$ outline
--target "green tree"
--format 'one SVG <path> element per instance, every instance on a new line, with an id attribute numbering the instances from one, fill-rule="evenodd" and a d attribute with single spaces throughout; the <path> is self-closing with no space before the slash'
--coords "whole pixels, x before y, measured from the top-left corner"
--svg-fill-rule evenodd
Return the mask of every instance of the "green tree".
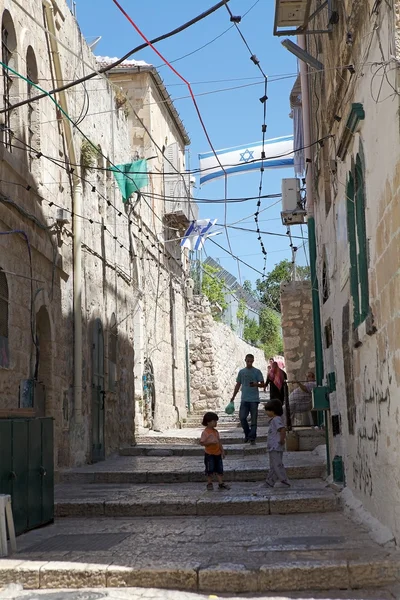
<path id="1" fill-rule="evenodd" d="M 281 321 L 280 314 L 273 310 L 267 307 L 266 307 L 261 310 L 260 315 L 259 332 L 260 344 L 264 351 L 266 358 L 274 355 L 283 353 L 283 345 L 281 327 Z"/>
<path id="2" fill-rule="evenodd" d="M 276 264 L 273 270 L 269 272 L 263 280 L 258 279 L 256 282 L 257 291 L 261 302 L 271 309 L 280 313 L 281 312 L 280 301 L 280 287 L 281 283 L 289 281 L 292 279 L 292 264 L 289 260 L 285 259 Z M 296 269 L 296 280 L 310 280 L 310 268 L 307 266 L 298 266 Z"/>
<path id="3" fill-rule="evenodd" d="M 245 319 L 246 303 L 243 299 L 240 299 L 236 315 L 239 322 L 244 322 Z"/>
<path id="4" fill-rule="evenodd" d="M 245 280 L 242 287 L 245 290 L 252 296 L 256 299 L 257 297 L 257 291 L 253 289 L 252 284 L 250 280 Z"/>
<path id="5" fill-rule="evenodd" d="M 224 312 L 228 305 L 225 299 L 224 287 L 225 289 L 224 281 L 217 277 L 220 269 L 203 263 L 202 293 L 208 298 L 211 306 L 218 304 Z"/>
<path id="6" fill-rule="evenodd" d="M 255 319 L 250 319 L 249 317 L 245 316 L 244 320 L 244 324 L 243 337 L 245 341 L 259 347 L 259 327 Z"/>

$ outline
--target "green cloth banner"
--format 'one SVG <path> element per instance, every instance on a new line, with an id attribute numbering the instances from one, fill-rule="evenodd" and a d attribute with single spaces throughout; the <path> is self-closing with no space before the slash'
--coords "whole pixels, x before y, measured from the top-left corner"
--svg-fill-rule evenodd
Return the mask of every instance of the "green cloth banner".
<path id="1" fill-rule="evenodd" d="M 138 192 L 141 188 L 146 187 L 148 184 L 147 163 L 146 158 L 135 162 L 122 165 L 118 165 L 115 167 L 111 167 L 123 198 L 124 204 L 134 192 Z"/>

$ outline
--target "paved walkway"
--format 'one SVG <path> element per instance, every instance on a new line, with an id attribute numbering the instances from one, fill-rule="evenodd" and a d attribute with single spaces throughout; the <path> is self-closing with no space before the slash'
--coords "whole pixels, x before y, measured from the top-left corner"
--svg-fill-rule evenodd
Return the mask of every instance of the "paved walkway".
<path id="1" fill-rule="evenodd" d="M 0 585 L 17 579 L 30 587 L 42 588 L 111 587 L 140 586 L 220 593 L 255 593 L 268 590 L 300 591 L 304 589 L 324 589 L 369 587 L 390 584 L 399 574 L 398 556 L 374 543 L 365 532 L 340 513 L 283 515 L 237 517 L 233 516 L 203 517 L 63 519 L 48 527 L 30 532 L 19 538 L 19 550 L 12 560 L 0 560 Z"/>
<path id="2" fill-rule="evenodd" d="M 189 592 L 182 592 L 159 589 L 127 588 L 96 588 L 77 590 L 61 590 L 51 589 L 47 590 L 27 591 L 20 590 L 16 585 L 9 585 L 0 592 L 0 600 L 34 600 L 39 597 L 45 600 L 208 600 L 217 599 L 222 596 L 197 594 Z M 349 592 L 341 590 L 332 590 L 328 592 L 313 591 L 315 592 L 288 593 L 269 595 L 246 596 L 246 600 L 357 600 L 398 600 L 400 596 L 400 588 L 389 587 L 383 590 L 356 590 Z M 223 595 L 224 600 L 231 600 L 238 599 L 237 594 L 233 597 Z"/>

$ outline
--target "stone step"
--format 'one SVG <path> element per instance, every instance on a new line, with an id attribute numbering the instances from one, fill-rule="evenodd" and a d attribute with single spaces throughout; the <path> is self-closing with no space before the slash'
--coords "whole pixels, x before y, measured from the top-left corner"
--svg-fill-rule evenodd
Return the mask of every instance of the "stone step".
<path id="1" fill-rule="evenodd" d="M 113 588 L 135 586 L 145 588 L 158 588 L 217 594 L 254 594 L 314 590 L 376 588 L 396 582 L 399 571 L 399 556 L 396 551 L 379 546 L 370 539 L 365 531 L 358 527 L 340 512 L 306 514 L 233 516 L 146 517 L 110 519 L 58 518 L 54 524 L 19 536 L 17 553 L 10 559 L 0 559 L 0 584 L 19 583 L 26 588 Z M 309 592 L 301 597 L 310 597 Z"/>
<path id="2" fill-rule="evenodd" d="M 156 435 L 151 434 L 147 435 L 146 434 L 137 436 L 138 445 L 150 445 L 155 447 L 159 445 L 166 446 L 198 446 L 202 430 L 203 429 L 192 429 L 186 435 L 186 431 L 181 430 L 170 430 L 170 431 Z M 222 443 L 223 441 L 224 446 L 232 445 L 244 446 L 243 438 L 244 440 L 243 432 L 238 430 L 232 431 L 220 431 Z M 261 431 L 258 433 L 257 440 L 257 444 L 262 444 L 266 445 L 267 435 Z M 177 433 L 174 436 L 174 431 Z"/>
<path id="3" fill-rule="evenodd" d="M 178 491 L 175 484 L 154 485 L 109 485 L 89 484 L 85 485 L 63 484 L 56 486 L 55 495 L 55 517 L 108 517 L 165 516 L 214 515 L 257 515 L 331 512 L 340 509 L 339 499 L 331 488 L 327 487 L 326 483 L 318 480 L 298 480 L 293 482 L 292 488 L 265 488 L 262 484 L 234 483 L 230 490 L 219 490 L 216 484 L 213 492 L 206 491 L 204 484 L 194 483 L 181 484 Z"/>
<path id="4" fill-rule="evenodd" d="M 171 430 L 161 433 L 152 432 L 151 434 L 139 435 L 137 438 L 138 445 L 150 445 L 154 446 L 158 445 L 187 446 L 193 446 L 198 445 L 202 428 L 194 428 L 190 430 Z M 320 445 L 325 444 L 325 431 L 312 428 L 296 428 L 295 430 L 299 438 L 299 451 L 311 451 Z M 225 428 L 223 427 L 219 429 L 222 440 L 225 446 L 230 446 L 237 445 L 243 447 L 243 432 L 239 429 Z M 267 436 L 267 427 L 260 427 L 258 430 L 257 445 L 266 444 Z"/>
<path id="5" fill-rule="evenodd" d="M 151 445 L 153 444 L 138 444 L 138 445 L 120 449 L 120 456 L 157 456 L 161 457 L 170 456 L 202 456 L 205 450 L 199 444 L 195 445 L 183 445 L 161 444 Z M 224 444 L 224 448 L 228 456 L 236 455 L 245 456 L 264 454 L 267 452 L 266 440 L 261 444 L 259 440 L 257 445 L 253 446 L 249 444 Z"/>
<path id="6" fill-rule="evenodd" d="M 58 483 L 105 483 L 109 484 L 126 483 L 167 483 L 204 482 L 204 465 L 201 457 L 183 457 L 115 456 L 103 462 L 72 469 L 60 471 L 58 475 Z M 224 461 L 225 477 L 227 481 L 246 481 L 251 482 L 264 480 L 268 467 L 268 455 L 254 455 L 243 457 L 237 456 L 229 457 Z M 308 452 L 287 452 L 284 459 L 288 477 L 294 479 L 321 478 L 325 471 L 325 464 L 323 459 Z"/>

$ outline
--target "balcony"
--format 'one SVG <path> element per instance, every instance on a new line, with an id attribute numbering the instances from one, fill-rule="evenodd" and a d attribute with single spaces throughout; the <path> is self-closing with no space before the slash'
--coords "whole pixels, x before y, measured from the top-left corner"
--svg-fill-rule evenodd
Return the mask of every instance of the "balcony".
<path id="1" fill-rule="evenodd" d="M 333 11 L 332 4 L 334 0 L 326 0 L 319 3 L 315 10 L 311 14 L 311 8 L 315 0 L 275 0 L 275 9 L 274 36 L 281 36 L 324 33 L 330 33 L 332 30 L 332 25 L 336 23 L 336 17 L 337 13 Z M 324 21 L 327 25 L 326 29 L 311 28 L 312 24 L 315 20 L 316 16 L 321 13 L 324 13 Z"/>
<path id="2" fill-rule="evenodd" d="M 190 222 L 198 219 L 198 207 L 192 196 L 191 189 L 193 184 L 189 174 L 184 174 L 180 175 L 175 173 L 165 175 L 165 209 L 164 218 L 167 224 L 184 227 L 186 229 Z"/>

